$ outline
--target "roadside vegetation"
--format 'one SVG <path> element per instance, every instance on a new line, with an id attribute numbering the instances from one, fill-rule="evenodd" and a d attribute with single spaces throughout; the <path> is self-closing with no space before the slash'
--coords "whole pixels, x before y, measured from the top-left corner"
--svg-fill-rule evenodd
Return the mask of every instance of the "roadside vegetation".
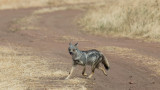
<path id="1" fill-rule="evenodd" d="M 80 19 L 79 24 L 84 28 L 83 30 L 93 34 L 107 36 L 118 36 L 134 38 L 141 38 L 147 40 L 153 40 L 160 41 L 160 0 L 116 0 L 110 1 L 112 0 L 106 0 L 106 3 L 104 7 L 94 8 L 90 9 L 86 15 Z"/>

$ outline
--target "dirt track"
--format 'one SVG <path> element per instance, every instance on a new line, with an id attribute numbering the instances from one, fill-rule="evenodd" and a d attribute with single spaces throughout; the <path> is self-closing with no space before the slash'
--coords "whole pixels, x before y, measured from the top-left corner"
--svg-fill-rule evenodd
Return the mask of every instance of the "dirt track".
<path id="1" fill-rule="evenodd" d="M 8 29 L 12 23 L 13 19 L 17 18 L 21 18 L 25 16 L 29 16 L 36 8 L 34 9 L 9 10 L 0 11 L 0 37 L 1 45 L 7 45 L 10 43 L 15 45 L 28 47 L 32 47 L 37 55 L 44 56 L 50 58 L 58 58 L 59 62 L 69 63 L 70 64 L 59 65 L 58 68 L 63 69 L 69 71 L 71 67 L 71 58 L 67 50 L 69 41 L 71 41 L 74 43 L 79 42 L 79 50 L 90 48 L 109 46 L 113 46 L 117 47 L 133 49 L 139 54 L 147 56 L 151 56 L 157 59 L 160 59 L 160 43 L 150 43 L 144 42 L 140 40 L 133 40 L 126 38 L 113 38 L 109 37 L 105 38 L 100 36 L 89 35 L 81 31 L 81 29 L 76 23 L 75 19 L 83 15 L 84 11 L 79 9 L 71 10 L 66 10 L 58 11 L 50 13 L 38 14 L 40 17 L 36 22 L 35 26 L 39 27 L 38 30 L 24 30 L 13 32 Z M 151 68 L 144 65 L 138 65 L 136 61 L 136 57 L 127 58 L 124 56 L 113 54 L 104 50 L 105 55 L 109 60 L 111 69 L 107 72 L 109 76 L 105 77 L 101 71 L 96 70 L 93 79 L 89 80 L 91 82 L 95 84 L 86 86 L 91 90 L 160 90 L 160 80 L 158 76 L 154 76 L 154 72 L 147 68 Z M 72 77 L 76 77 L 85 78 L 81 74 L 81 70 L 77 70 L 82 68 L 78 66 L 76 71 Z M 55 82 L 50 82 L 49 85 L 56 84 Z M 51 64 L 55 64 L 51 60 L 49 61 Z M 42 84 L 49 84 L 46 82 L 42 82 Z M 55 68 L 54 65 L 50 67 Z M 89 68 L 87 74 L 90 71 Z"/>

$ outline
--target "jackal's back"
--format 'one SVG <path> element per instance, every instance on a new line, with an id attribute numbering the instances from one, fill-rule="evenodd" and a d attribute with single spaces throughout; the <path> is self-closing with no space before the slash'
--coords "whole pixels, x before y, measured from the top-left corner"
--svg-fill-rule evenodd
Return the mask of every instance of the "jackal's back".
<path id="1" fill-rule="evenodd" d="M 86 64 L 91 65 L 96 62 L 98 62 L 99 59 L 100 61 L 101 56 L 102 58 L 101 52 L 95 49 L 91 49 L 93 50 L 83 51 L 82 52 L 86 54 L 87 61 Z"/>

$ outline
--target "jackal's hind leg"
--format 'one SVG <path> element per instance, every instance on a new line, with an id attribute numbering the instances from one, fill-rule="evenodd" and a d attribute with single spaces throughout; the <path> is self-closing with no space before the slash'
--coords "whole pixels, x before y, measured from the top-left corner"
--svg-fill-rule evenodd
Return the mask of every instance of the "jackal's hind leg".
<path id="1" fill-rule="evenodd" d="M 92 68 L 92 70 L 91 74 L 86 78 L 90 78 L 89 79 L 93 76 L 96 66 L 95 65 L 92 65 L 91 70 Z"/>
<path id="2" fill-rule="evenodd" d="M 82 73 L 83 76 L 87 76 L 86 72 L 85 74 L 86 68 L 86 66 L 84 66 Z"/>
<path id="3" fill-rule="evenodd" d="M 87 78 L 90 78 L 88 79 L 92 78 L 92 77 L 94 73 L 93 71 Z"/>
<path id="4" fill-rule="evenodd" d="M 102 72 L 103 70 L 104 75 L 108 76 L 107 75 L 107 74 L 104 68 L 100 67 L 97 68 L 100 69 Z"/>

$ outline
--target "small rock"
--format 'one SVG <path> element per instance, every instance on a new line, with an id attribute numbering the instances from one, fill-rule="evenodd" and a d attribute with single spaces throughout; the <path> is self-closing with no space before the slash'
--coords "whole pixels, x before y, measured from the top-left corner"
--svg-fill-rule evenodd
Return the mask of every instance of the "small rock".
<path id="1" fill-rule="evenodd" d="M 132 81 L 130 81 L 129 84 L 134 84 L 134 82 Z"/>
<path id="2" fill-rule="evenodd" d="M 155 84 L 154 80 L 152 83 L 153 84 Z"/>

